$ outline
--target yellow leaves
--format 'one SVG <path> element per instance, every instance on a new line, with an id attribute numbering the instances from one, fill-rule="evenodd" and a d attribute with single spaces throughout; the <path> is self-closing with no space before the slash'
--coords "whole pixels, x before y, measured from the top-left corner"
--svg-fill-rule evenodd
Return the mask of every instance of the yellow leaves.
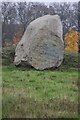
<path id="1" fill-rule="evenodd" d="M 72 28 L 73 29 L 70 28 L 68 32 L 68 33 L 65 34 L 65 38 L 64 38 L 66 46 L 65 50 L 68 51 L 73 52 L 77 52 L 78 50 L 78 32 L 76 31 Z"/>

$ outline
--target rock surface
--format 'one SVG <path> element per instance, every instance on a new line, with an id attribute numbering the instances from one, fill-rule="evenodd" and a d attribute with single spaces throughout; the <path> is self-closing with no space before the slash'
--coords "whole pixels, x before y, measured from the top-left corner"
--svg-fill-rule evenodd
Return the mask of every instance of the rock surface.
<path id="1" fill-rule="evenodd" d="M 30 23 L 25 32 L 21 40 L 18 44 L 15 51 L 15 55 L 14 64 L 16 65 L 21 64 L 22 60 L 23 62 L 24 60 L 25 64 L 29 64 L 35 68 L 41 70 L 49 68 L 54 67 L 54 68 L 60 66 L 63 60 L 64 48 L 64 43 L 62 38 L 63 34 L 62 25 L 60 18 L 58 15 L 45 15 L 45 16 L 38 18 Z"/>

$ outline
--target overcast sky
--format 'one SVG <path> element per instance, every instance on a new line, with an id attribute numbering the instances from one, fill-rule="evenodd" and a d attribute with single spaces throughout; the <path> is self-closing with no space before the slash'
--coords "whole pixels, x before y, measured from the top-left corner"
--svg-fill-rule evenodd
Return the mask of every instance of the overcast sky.
<path id="1" fill-rule="evenodd" d="M 78 2 L 80 0 L 0 0 L 2 3 L 2 1 L 7 2 L 18 2 L 18 1 L 22 2 L 26 1 L 27 2 Z"/>

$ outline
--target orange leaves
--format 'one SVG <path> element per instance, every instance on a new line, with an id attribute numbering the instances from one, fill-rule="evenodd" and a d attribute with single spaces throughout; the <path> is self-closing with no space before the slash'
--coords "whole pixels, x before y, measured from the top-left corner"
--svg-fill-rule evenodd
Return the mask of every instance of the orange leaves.
<path id="1" fill-rule="evenodd" d="M 65 38 L 64 38 L 66 46 L 65 50 L 68 51 L 73 52 L 77 52 L 78 50 L 78 32 L 72 28 L 70 28 L 68 32 L 67 34 L 66 32 Z"/>
<path id="2" fill-rule="evenodd" d="M 16 33 L 15 34 L 13 40 L 13 44 L 17 44 L 21 39 L 22 35 L 22 32 L 20 31 Z"/>

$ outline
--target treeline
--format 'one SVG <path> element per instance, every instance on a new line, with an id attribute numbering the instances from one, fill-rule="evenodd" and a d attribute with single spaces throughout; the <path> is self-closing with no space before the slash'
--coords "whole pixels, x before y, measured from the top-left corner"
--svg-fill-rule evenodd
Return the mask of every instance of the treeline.
<path id="1" fill-rule="evenodd" d="M 48 14 L 53 15 L 57 14 L 60 15 L 63 25 L 63 29 L 64 33 L 65 34 L 70 27 L 75 26 L 76 30 L 78 29 L 78 3 L 74 2 L 76 3 L 66 3 L 68 2 L 58 3 L 55 2 L 51 3 L 47 3 L 31 2 L 15 2 L 17 3 L 11 2 L 2 2 L 1 4 L 2 16 L 2 20 L 3 24 L 2 27 L 3 27 L 2 31 L 3 35 L 3 44 L 6 41 L 10 41 L 12 40 L 14 36 L 17 31 L 22 30 L 22 32 L 23 34 L 26 28 L 29 24 L 29 23 L 37 18 Z"/>

